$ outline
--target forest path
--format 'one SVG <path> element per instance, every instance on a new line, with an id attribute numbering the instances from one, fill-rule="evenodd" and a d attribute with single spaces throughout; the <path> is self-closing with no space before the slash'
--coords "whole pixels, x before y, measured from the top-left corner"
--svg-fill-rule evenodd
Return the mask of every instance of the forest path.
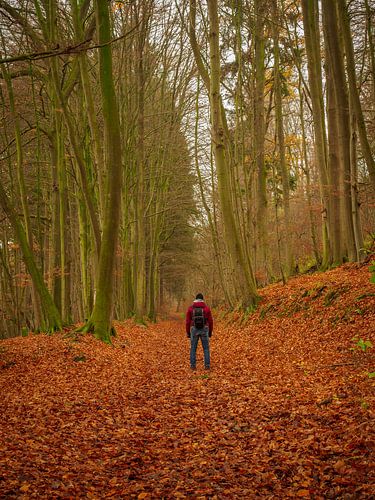
<path id="1" fill-rule="evenodd" d="M 332 357 L 332 349 L 324 342 L 319 343 L 323 352 L 311 352 L 310 342 L 297 334 L 293 323 L 281 333 L 262 327 L 263 331 L 217 325 L 211 344 L 213 370 L 209 374 L 200 369 L 192 373 L 189 368 L 189 344 L 182 321 L 160 323 L 147 329 L 139 327 L 121 328 L 114 349 L 87 338 L 77 343 L 53 337 L 40 336 L 17 340 L 23 347 L 19 360 L 15 352 L 11 357 L 16 364 L 4 370 L 11 378 L 2 385 L 7 391 L 1 429 L 6 438 L 2 448 L 0 491 L 7 498 L 51 497 L 178 498 L 280 498 L 295 496 L 337 498 L 338 494 L 348 491 L 352 498 L 366 498 L 366 490 L 370 496 L 369 456 L 370 422 L 368 412 L 363 410 L 348 377 L 352 364 L 329 368 L 333 363 L 349 363 L 347 356 Z M 11 373 L 22 362 L 22 377 L 12 377 Z M 203 365 L 202 350 L 199 346 L 198 367 Z M 315 357 L 322 368 L 311 370 Z"/>
<path id="2" fill-rule="evenodd" d="M 351 351 L 353 334 L 360 332 L 373 335 L 373 296 L 359 303 L 363 314 L 353 313 L 353 320 L 326 327 L 336 311 L 326 309 L 322 315 L 313 309 L 285 316 L 258 313 L 242 328 L 238 322 L 216 322 L 211 344 L 212 370 L 204 373 L 202 347 L 198 349 L 198 370 L 192 373 L 189 367 L 189 343 L 184 330 L 184 321 L 167 321 L 144 328 L 128 323 L 118 325 L 118 333 L 113 346 L 104 345 L 90 336 L 78 337 L 78 341 L 58 335 L 49 336 L 39 335 L 7 340 L 0 344 L 0 380 L 2 391 L 0 454 L 0 498 L 195 498 L 206 499 L 297 498 L 373 498 L 374 476 L 373 380 L 367 374 L 375 369 L 372 352 Z"/>

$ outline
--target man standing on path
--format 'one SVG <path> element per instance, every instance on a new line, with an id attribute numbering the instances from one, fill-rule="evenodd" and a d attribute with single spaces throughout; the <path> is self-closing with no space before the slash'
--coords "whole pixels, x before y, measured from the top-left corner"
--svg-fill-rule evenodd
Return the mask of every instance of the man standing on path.
<path id="1" fill-rule="evenodd" d="M 190 353 L 190 363 L 191 369 L 196 370 L 196 351 L 200 337 L 204 353 L 204 361 L 205 369 L 210 369 L 210 362 L 209 339 L 212 335 L 213 329 L 213 320 L 210 308 L 206 305 L 202 294 L 198 293 L 193 303 L 189 308 L 186 315 L 186 333 L 191 342 Z"/>

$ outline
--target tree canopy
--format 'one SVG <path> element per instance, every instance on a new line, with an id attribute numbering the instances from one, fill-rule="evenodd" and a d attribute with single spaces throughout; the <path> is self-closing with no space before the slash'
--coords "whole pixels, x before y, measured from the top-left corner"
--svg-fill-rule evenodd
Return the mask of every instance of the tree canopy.
<path id="1" fill-rule="evenodd" d="M 200 288 L 214 305 L 252 310 L 257 306 L 260 287 L 310 269 L 325 269 L 349 261 L 361 261 L 374 245 L 375 140 L 374 117 L 375 110 L 374 7 L 368 0 L 317 2 L 187 0 L 173 3 L 159 0 L 113 2 L 0 0 L 1 55 L 0 212 L 2 223 L 0 231 L 0 318 L 3 335 L 14 335 L 23 328 L 57 330 L 67 323 L 84 323 L 83 328 L 110 342 L 111 319 L 155 320 L 163 311 L 177 309 Z"/>

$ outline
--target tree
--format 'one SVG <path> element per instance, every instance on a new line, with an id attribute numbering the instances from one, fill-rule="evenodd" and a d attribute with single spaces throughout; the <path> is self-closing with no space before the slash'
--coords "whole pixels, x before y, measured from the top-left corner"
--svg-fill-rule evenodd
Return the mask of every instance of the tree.
<path id="1" fill-rule="evenodd" d="M 99 47 L 99 68 L 101 95 L 103 110 L 105 150 L 107 181 L 103 227 L 102 243 L 100 249 L 98 269 L 96 280 L 96 293 L 94 306 L 90 317 L 83 330 L 93 332 L 95 336 L 105 342 L 110 343 L 113 298 L 114 270 L 116 254 L 116 248 L 120 224 L 120 218 L 122 183 L 123 173 L 120 126 L 112 69 L 111 36 L 110 22 L 108 4 L 105 0 L 95 0 L 95 10 Z"/>
<path id="2" fill-rule="evenodd" d="M 339 35 L 339 31 L 336 7 L 333 2 L 323 2 L 323 11 L 324 33 L 327 51 L 327 65 L 329 69 L 333 86 L 333 94 L 337 125 L 337 139 L 339 166 L 339 186 L 340 208 L 340 216 L 342 232 L 342 243 L 341 248 L 342 256 L 346 256 L 351 261 L 357 260 L 357 251 L 355 241 L 353 221 L 352 215 L 351 184 L 350 128 L 348 96 L 344 70 L 344 65 L 341 41 Z"/>
<path id="3" fill-rule="evenodd" d="M 285 231 L 284 243 L 285 241 L 285 273 L 287 277 L 293 274 L 295 265 L 291 244 L 290 208 L 289 172 L 286 162 L 285 145 L 282 102 L 281 71 L 280 62 L 279 33 L 278 21 L 279 17 L 277 2 L 274 2 L 273 15 L 274 13 L 273 26 L 273 40 L 274 46 L 273 50 L 274 60 L 274 72 L 273 76 L 274 80 L 275 111 L 276 131 L 279 167 L 282 182 Z"/>
<path id="4" fill-rule="evenodd" d="M 254 4 L 255 12 L 255 83 L 254 114 L 254 152 L 257 169 L 257 229 L 258 243 L 262 257 L 263 263 L 267 270 L 269 275 L 273 275 L 270 271 L 268 234 L 266 232 L 267 208 L 267 194 L 266 190 L 267 176 L 265 161 L 265 100 L 264 96 L 265 90 L 265 35 L 264 31 L 266 8 L 266 3 L 262 0 L 255 0 Z"/>
<path id="5" fill-rule="evenodd" d="M 230 171 L 225 134 L 226 122 L 225 112 L 221 101 L 220 88 L 220 77 L 221 79 L 219 40 L 219 25 L 217 1 L 213 0 L 208 1 L 209 33 L 210 68 L 210 75 L 203 64 L 195 36 L 195 13 L 196 9 L 195 0 L 190 1 L 190 40 L 198 69 L 209 93 L 211 118 L 212 145 L 214 154 L 218 180 L 218 187 L 225 232 L 225 239 L 231 261 L 232 269 L 235 276 L 236 291 L 235 302 L 242 307 L 256 304 L 258 299 L 253 271 L 251 264 L 246 258 L 239 231 L 235 220 L 230 188 Z"/>
<path id="6" fill-rule="evenodd" d="M 332 227 L 330 224 L 331 210 L 329 199 L 330 195 L 329 191 L 328 168 L 328 150 L 326 132 L 323 95 L 322 82 L 321 57 L 319 31 L 319 13 L 317 0 L 302 0 L 303 21 L 307 59 L 309 81 L 312 104 L 312 111 L 314 123 L 315 145 L 315 153 L 320 175 L 320 189 L 322 204 L 322 233 L 323 245 L 322 268 L 325 269 L 331 264 L 331 253 L 329 240 Z"/>
<path id="7" fill-rule="evenodd" d="M 33 253 L 29 245 L 25 231 L 10 201 L 2 184 L 0 182 L 0 204 L 8 218 L 12 226 L 22 251 L 24 260 L 29 273 L 32 279 L 33 285 L 39 296 L 45 319 L 41 319 L 41 324 L 37 326 L 43 330 L 54 331 L 62 329 L 62 322 L 61 317 L 45 284 L 41 273 L 36 264 Z"/>
<path id="8" fill-rule="evenodd" d="M 348 81 L 349 91 L 353 109 L 356 119 L 359 137 L 362 150 L 367 166 L 373 189 L 375 190 L 375 162 L 367 136 L 364 118 L 357 88 L 357 81 L 355 69 L 353 42 L 351 34 L 348 10 L 345 0 L 336 0 L 337 5 L 338 19 L 344 43 L 345 50 L 346 66 Z"/>

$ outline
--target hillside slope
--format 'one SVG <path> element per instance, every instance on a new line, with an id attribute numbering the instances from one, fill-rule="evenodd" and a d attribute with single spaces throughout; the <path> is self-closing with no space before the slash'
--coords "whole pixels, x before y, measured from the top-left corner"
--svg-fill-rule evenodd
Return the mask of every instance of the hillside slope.
<path id="1" fill-rule="evenodd" d="M 341 499 L 374 498 L 374 394 L 375 348 L 370 347 L 369 340 L 375 345 L 375 286 L 369 283 L 368 266 L 347 265 L 326 273 L 294 278 L 286 286 L 274 285 L 260 291 L 263 299 L 257 312 L 245 318 L 230 313 L 216 323 L 211 345 L 213 369 L 209 373 L 203 372 L 201 348 L 198 357 L 200 367 L 195 373 L 189 370 L 189 346 L 182 321 L 164 322 L 144 328 L 129 323 L 119 324 L 113 347 L 102 344 L 90 336 L 76 336 L 68 332 L 51 336 L 39 335 L 6 340 L 0 343 L 0 381 L 2 392 L 0 438 L 0 498 L 188 498 L 215 499 L 288 498 Z"/>

